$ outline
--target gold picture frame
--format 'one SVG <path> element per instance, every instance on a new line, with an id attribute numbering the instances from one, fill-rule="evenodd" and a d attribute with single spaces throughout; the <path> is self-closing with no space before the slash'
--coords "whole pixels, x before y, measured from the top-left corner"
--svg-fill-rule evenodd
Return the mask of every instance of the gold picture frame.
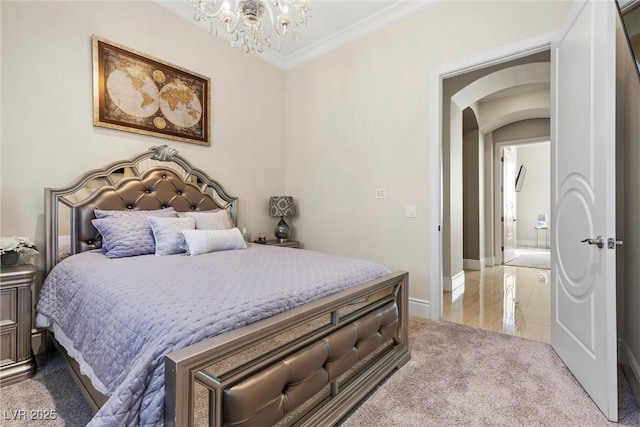
<path id="1" fill-rule="evenodd" d="M 208 146 L 210 145 L 210 78 L 201 75 L 93 35 L 92 39 L 93 69 L 94 126 L 98 126 Z"/>

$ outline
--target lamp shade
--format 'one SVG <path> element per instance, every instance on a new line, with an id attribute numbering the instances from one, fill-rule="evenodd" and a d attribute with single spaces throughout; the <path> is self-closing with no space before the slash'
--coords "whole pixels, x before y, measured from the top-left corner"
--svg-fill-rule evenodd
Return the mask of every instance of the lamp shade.
<path id="1" fill-rule="evenodd" d="M 271 196 L 270 199 L 269 208 L 269 212 L 270 216 L 281 217 L 291 216 L 295 214 L 295 208 L 292 196 Z"/>

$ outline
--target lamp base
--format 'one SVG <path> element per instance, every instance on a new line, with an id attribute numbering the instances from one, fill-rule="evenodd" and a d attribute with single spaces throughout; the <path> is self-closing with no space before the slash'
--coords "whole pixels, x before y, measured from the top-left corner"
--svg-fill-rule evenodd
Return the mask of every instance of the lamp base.
<path id="1" fill-rule="evenodd" d="M 288 238 L 290 234 L 290 229 L 287 223 L 285 222 L 283 217 L 280 217 L 280 220 L 276 226 L 274 232 L 275 236 L 279 243 L 283 243 L 283 242 L 287 241 Z"/>

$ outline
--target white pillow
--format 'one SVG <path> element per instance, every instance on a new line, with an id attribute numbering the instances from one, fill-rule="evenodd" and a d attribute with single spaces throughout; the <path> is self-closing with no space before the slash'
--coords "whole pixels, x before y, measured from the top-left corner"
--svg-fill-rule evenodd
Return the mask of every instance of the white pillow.
<path id="1" fill-rule="evenodd" d="M 175 218 L 147 217 L 153 232 L 155 243 L 155 255 L 160 256 L 184 253 L 186 250 L 184 239 L 180 233 L 183 230 L 195 229 L 195 220 L 192 218 Z"/>
<path id="2" fill-rule="evenodd" d="M 181 217 L 187 217 L 194 218 L 196 222 L 196 229 L 209 230 L 222 230 L 234 228 L 233 222 L 227 209 L 222 209 L 215 212 L 181 212 L 177 215 Z"/>
<path id="3" fill-rule="evenodd" d="M 181 231 L 186 243 L 188 255 L 197 255 L 210 252 L 241 249 L 245 249 L 247 246 L 243 238 L 242 234 L 238 228 L 234 228 L 226 230 L 185 230 Z"/>

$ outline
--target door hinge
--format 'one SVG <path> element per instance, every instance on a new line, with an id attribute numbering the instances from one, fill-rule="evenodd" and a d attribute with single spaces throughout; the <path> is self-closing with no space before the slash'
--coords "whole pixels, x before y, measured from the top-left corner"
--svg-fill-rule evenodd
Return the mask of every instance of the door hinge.
<path id="1" fill-rule="evenodd" d="M 504 157 L 501 157 L 501 162 L 504 162 Z"/>
<path id="2" fill-rule="evenodd" d="M 501 249 L 502 252 L 504 252 L 504 246 L 502 246 Z"/>
<path id="3" fill-rule="evenodd" d="M 440 224 L 438 227 L 438 231 L 441 231 L 441 227 Z"/>
<path id="4" fill-rule="evenodd" d="M 501 222 L 504 222 L 504 217 L 501 217 Z"/>

